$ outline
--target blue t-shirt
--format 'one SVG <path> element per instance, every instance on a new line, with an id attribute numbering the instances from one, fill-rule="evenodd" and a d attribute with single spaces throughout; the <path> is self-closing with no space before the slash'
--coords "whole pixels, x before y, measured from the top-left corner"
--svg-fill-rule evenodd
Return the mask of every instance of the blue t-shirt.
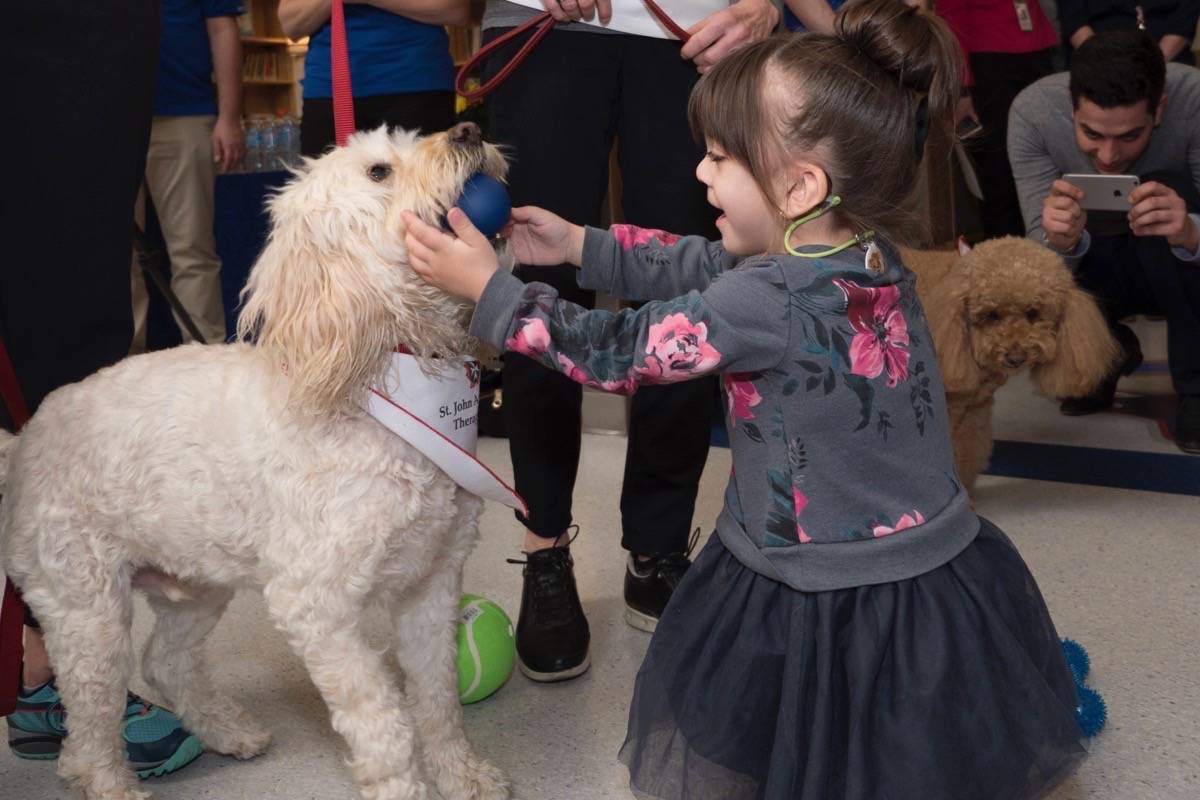
<path id="1" fill-rule="evenodd" d="M 784 24 L 788 31 L 801 31 L 806 30 L 790 9 L 785 7 L 784 12 Z M 827 0 L 828 4 L 832 10 L 836 11 L 848 0 Z"/>
<path id="2" fill-rule="evenodd" d="M 417 22 L 370 5 L 345 5 L 345 15 L 353 95 L 360 97 L 423 91 L 452 90 L 455 69 L 449 53 L 448 37 L 444 27 Z M 305 99 L 332 98 L 330 55 L 331 27 L 328 21 L 310 37 L 303 82 L 303 95 Z"/>
<path id="3" fill-rule="evenodd" d="M 213 66 L 206 24 L 208 18 L 224 16 L 236 17 L 243 12 L 242 0 L 161 0 L 161 35 L 158 70 L 154 101 L 154 115 L 208 115 L 217 113 L 217 108 L 212 76 Z"/>

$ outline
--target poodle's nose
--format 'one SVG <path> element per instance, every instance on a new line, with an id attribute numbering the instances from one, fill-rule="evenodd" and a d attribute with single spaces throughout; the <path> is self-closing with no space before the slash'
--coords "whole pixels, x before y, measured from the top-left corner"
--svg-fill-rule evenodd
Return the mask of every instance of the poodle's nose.
<path id="1" fill-rule="evenodd" d="M 1026 355 L 1022 352 L 1011 352 L 1006 354 L 1005 361 L 1009 367 L 1017 368 L 1023 365 L 1027 359 Z"/>
<path id="2" fill-rule="evenodd" d="M 456 125 L 449 130 L 448 135 L 451 142 L 460 145 L 479 145 L 482 141 L 482 133 L 480 128 L 475 122 L 463 122 Z"/>

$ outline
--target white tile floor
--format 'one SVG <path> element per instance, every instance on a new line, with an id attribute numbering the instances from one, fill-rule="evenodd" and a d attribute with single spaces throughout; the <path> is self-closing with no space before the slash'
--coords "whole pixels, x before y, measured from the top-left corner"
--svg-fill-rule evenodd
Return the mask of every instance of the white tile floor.
<path id="1" fill-rule="evenodd" d="M 978 490 L 978 509 L 1009 532 L 1035 573 L 1061 633 L 1087 645 L 1093 664 L 1090 682 L 1108 701 L 1111 720 L 1077 774 L 1052 797 L 1057 800 L 1195 800 L 1200 792 L 1200 498 L 983 476 Z M 629 800 L 625 772 L 617 761 L 632 680 L 649 638 L 622 621 L 618 500 L 625 442 L 621 436 L 586 436 L 575 507 L 582 534 L 575 546 L 579 587 L 592 628 L 593 667 L 583 678 L 562 685 L 535 685 L 518 674 L 495 696 L 466 710 L 468 733 L 480 750 L 510 774 L 518 797 L 527 800 Z M 240 595 L 213 636 L 210 651 L 220 684 L 261 715 L 277 736 L 269 753 L 248 763 L 208 754 L 180 773 L 147 784 L 161 800 L 216 798 L 223 800 L 353 800 L 357 797 L 343 763 L 344 746 L 329 729 L 326 711 L 304 671 L 267 620 L 259 598 Z M 1061 418 L 1051 402 L 1030 396 L 1028 385 L 1019 381 L 1005 388 L 998 404 L 996 426 L 998 437 L 1175 453 L 1152 423 L 1130 415 L 1110 414 L 1084 421 Z M 466 589 L 495 599 L 515 617 L 519 601 L 520 569 L 503 561 L 517 554 L 521 530 L 508 511 L 494 506 L 485 512 L 480 545 L 467 566 Z M 48 763 L 23 762 L 0 753 L 0 799 L 41 800 L 70 797 Z M 728 450 L 713 449 L 704 477 L 695 522 L 708 530 L 718 510 L 729 465 Z M 506 442 L 484 439 L 480 454 L 503 474 L 509 474 Z M 1165 391 L 1161 377 L 1137 377 L 1122 387 L 1154 392 Z M 145 634 L 148 611 L 138 607 L 138 640 Z"/>

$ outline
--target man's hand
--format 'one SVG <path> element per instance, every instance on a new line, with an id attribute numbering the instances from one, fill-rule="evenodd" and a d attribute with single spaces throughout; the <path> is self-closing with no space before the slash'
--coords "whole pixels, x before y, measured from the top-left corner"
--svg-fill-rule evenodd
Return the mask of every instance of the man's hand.
<path id="1" fill-rule="evenodd" d="M 1134 236 L 1163 236 L 1171 246 L 1180 248 L 1194 254 L 1200 246 L 1200 234 L 1188 213 L 1185 202 L 1173 189 L 1160 183 L 1151 181 L 1140 185 L 1129 196 L 1131 207 L 1128 217 Z"/>
<path id="2" fill-rule="evenodd" d="M 456 207 L 448 211 L 447 220 L 455 235 L 449 235 L 425 223 L 409 210 L 401 213 L 406 228 L 405 241 L 411 268 L 424 280 L 448 293 L 477 303 L 492 276 L 499 267 L 498 258 L 489 241 L 470 221 L 464 212 Z"/>
<path id="3" fill-rule="evenodd" d="M 1076 247 L 1081 237 L 1087 221 L 1086 213 L 1079 204 L 1084 195 L 1083 191 L 1062 179 L 1058 179 L 1053 184 L 1050 192 L 1043 204 L 1042 217 L 1042 224 L 1047 244 L 1060 253 L 1068 253 Z"/>
<path id="4" fill-rule="evenodd" d="M 240 121 L 221 116 L 216 120 L 211 137 L 213 160 L 218 166 L 219 172 L 228 173 L 240 163 L 244 157 L 246 152 L 244 136 Z"/>
<path id="5" fill-rule="evenodd" d="M 690 39 L 682 46 L 681 57 L 694 61 L 700 73 L 705 73 L 723 58 L 737 49 L 769 37 L 778 25 L 780 16 L 778 10 L 770 0 L 739 0 L 727 8 L 709 15 L 689 29 Z"/>
<path id="6" fill-rule="evenodd" d="M 592 21 L 598 17 L 600 24 L 607 25 L 611 18 L 611 0 L 542 0 L 543 7 L 558 22 Z"/>

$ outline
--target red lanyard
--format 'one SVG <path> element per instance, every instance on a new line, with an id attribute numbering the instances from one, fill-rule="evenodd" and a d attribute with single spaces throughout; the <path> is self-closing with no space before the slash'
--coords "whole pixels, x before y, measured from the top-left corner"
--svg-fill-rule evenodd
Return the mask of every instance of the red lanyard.
<path id="1" fill-rule="evenodd" d="M 548 12 L 543 12 L 484 46 L 458 71 L 455 83 L 456 92 L 470 103 L 481 99 L 502 83 L 554 27 L 555 22 Z M 507 64 L 502 67 L 492 78 L 474 90 L 467 90 L 467 82 L 470 75 L 482 61 L 504 45 L 535 27 L 538 28 Z M 654 0 L 643 0 L 648 10 L 675 36 L 685 43 L 691 36 L 667 15 Z"/>
<path id="2" fill-rule="evenodd" d="M 343 0 L 332 0 L 331 15 L 331 72 L 336 146 L 344 146 L 348 138 L 355 130 L 353 100 L 344 13 Z"/>

